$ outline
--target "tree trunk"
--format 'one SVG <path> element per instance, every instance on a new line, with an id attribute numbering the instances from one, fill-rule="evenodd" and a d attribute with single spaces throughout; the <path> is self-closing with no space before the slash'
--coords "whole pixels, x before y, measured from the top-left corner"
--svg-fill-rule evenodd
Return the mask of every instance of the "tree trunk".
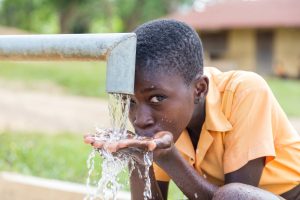
<path id="1" fill-rule="evenodd" d="M 76 9 L 76 2 L 72 1 L 70 1 L 70 3 L 66 6 L 60 9 L 59 12 L 59 19 L 60 29 L 60 33 L 71 33 L 72 26 L 71 21 L 72 23 L 72 17 L 74 16 Z"/>

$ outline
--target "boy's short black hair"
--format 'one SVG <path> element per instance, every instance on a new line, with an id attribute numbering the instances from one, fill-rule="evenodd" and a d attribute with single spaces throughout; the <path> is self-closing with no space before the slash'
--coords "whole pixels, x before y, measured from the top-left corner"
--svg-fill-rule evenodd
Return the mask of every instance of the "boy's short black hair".
<path id="1" fill-rule="evenodd" d="M 138 27 L 134 31 L 137 37 L 136 67 L 147 72 L 178 73 L 183 77 L 186 84 L 190 84 L 198 73 L 203 73 L 203 50 L 201 41 L 197 33 L 190 27 L 184 23 L 174 20 L 161 19 L 148 22 Z"/>

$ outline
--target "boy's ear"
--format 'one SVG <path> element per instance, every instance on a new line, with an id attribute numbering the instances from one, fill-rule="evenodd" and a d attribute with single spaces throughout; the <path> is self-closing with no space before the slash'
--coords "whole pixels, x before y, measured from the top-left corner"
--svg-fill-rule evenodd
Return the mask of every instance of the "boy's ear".
<path id="1" fill-rule="evenodd" d="M 200 74 L 195 77 L 195 97 L 201 98 L 206 97 L 206 96 L 208 92 L 209 84 L 209 80 L 207 76 L 206 75 L 202 75 Z"/>

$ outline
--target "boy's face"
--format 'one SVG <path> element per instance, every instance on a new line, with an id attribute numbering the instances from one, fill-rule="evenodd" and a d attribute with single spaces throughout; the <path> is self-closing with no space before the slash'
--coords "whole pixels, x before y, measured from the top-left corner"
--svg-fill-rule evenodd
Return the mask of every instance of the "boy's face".
<path id="1" fill-rule="evenodd" d="M 134 127 L 137 135 L 151 137 L 156 133 L 160 131 L 168 131 L 173 133 L 174 141 L 176 141 L 181 133 L 187 126 L 192 116 L 194 108 L 194 90 L 193 86 L 187 86 L 184 82 L 183 78 L 179 75 L 160 73 L 152 73 L 148 74 L 142 71 L 136 71 L 135 88 L 135 95 L 132 97 L 129 116 L 131 122 Z"/>

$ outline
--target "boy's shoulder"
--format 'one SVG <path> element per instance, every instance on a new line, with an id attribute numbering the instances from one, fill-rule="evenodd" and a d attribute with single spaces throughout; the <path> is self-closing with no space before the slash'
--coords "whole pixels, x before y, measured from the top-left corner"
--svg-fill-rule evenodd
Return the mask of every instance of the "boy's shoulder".
<path id="1" fill-rule="evenodd" d="M 264 90 L 269 90 L 269 87 L 265 80 L 261 76 L 254 72 L 239 70 L 235 70 L 223 72 L 218 69 L 214 67 L 204 67 L 204 74 L 209 77 L 210 83 L 211 84 L 215 84 L 221 93 L 222 92 L 227 91 L 236 92 L 254 89 L 255 90 L 263 89 Z"/>

